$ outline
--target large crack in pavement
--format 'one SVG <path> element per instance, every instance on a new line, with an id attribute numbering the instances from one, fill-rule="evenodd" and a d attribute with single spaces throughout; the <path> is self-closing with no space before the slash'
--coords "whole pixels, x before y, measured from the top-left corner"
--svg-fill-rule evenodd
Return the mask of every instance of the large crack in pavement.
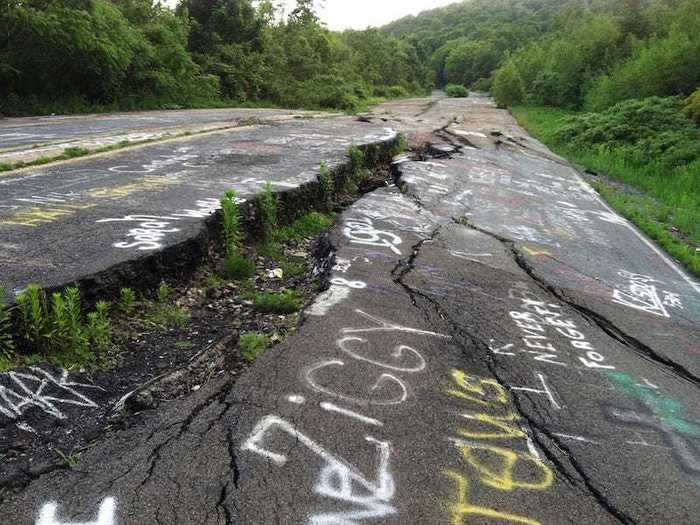
<path id="1" fill-rule="evenodd" d="M 696 387 L 700 387 L 700 378 L 678 363 L 658 353 L 654 349 L 627 333 L 613 322 L 602 315 L 580 304 L 568 297 L 564 291 L 552 285 L 545 280 L 528 261 L 524 254 L 519 250 L 515 241 L 504 237 L 467 221 L 467 226 L 479 232 L 489 236 L 499 241 L 512 253 L 514 261 L 532 280 L 538 287 L 555 297 L 575 310 L 583 317 L 599 328 L 609 336 L 645 359 L 667 370 L 674 375 L 690 383 Z"/>
<path id="2" fill-rule="evenodd" d="M 625 525 L 635 525 L 636 523 L 628 514 L 618 508 L 606 496 L 604 491 L 596 486 L 583 467 L 576 459 L 574 453 L 563 442 L 535 420 L 524 408 L 516 395 L 511 395 L 512 399 L 519 413 L 527 423 L 530 429 L 530 435 L 548 459 L 555 467 L 557 471 L 565 480 L 591 495 L 605 511 L 617 521 Z M 414 270 L 416 261 L 420 255 L 420 250 L 426 242 L 431 241 L 438 235 L 441 228 L 437 228 L 429 239 L 425 239 L 414 246 L 410 259 L 396 266 L 402 269 L 395 274 L 395 282 L 401 286 L 408 294 L 415 307 L 422 309 L 415 297 L 420 297 L 428 303 L 441 319 L 449 324 L 458 341 L 465 336 L 473 346 L 481 350 L 483 359 L 496 380 L 506 389 L 511 390 L 498 371 L 499 364 L 491 354 L 488 343 L 469 331 L 461 324 L 454 320 L 450 313 L 437 300 L 422 292 L 411 287 L 405 280 L 409 273 Z M 551 446 L 539 437 L 538 432 L 546 436 L 559 450 L 565 456 L 566 460 L 562 460 L 560 456 L 552 451 Z M 461 347 L 465 355 L 471 355 L 462 342 Z M 570 474 L 571 469 L 577 474 L 577 478 Z M 564 461 L 568 462 L 568 469 Z"/>

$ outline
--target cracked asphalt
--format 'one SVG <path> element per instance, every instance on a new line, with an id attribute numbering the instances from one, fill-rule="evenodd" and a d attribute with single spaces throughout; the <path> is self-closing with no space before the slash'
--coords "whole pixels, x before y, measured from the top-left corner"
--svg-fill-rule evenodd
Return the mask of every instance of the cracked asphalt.
<path id="1" fill-rule="evenodd" d="M 76 467 L 40 475 L 21 492 L 2 498 L 0 513 L 7 524 L 307 524 L 311 525 L 512 523 L 521 524 L 694 524 L 700 512 L 700 402 L 698 387 L 700 296 L 698 285 L 636 230 L 607 207 L 573 169 L 521 130 L 509 115 L 481 96 L 468 99 L 426 99 L 391 103 L 376 109 L 367 126 L 391 126 L 416 139 L 428 133 L 452 153 L 441 158 L 397 159 L 397 185 L 370 192 L 344 211 L 328 237 L 333 253 L 327 288 L 307 310 L 298 332 L 266 354 L 240 379 L 224 372 L 192 394 L 142 416 L 142 423 L 112 432 L 82 455 Z M 348 129 L 340 126 L 333 131 L 347 141 Z M 209 147 L 209 140 L 196 138 L 197 149 Z"/>
<path id="2" fill-rule="evenodd" d="M 217 129 L 235 127 L 247 122 L 256 121 L 277 122 L 301 118 L 312 118 L 330 115 L 319 112 L 270 109 L 235 109 L 216 109 L 149 111 L 121 113 L 9 118 L 0 120 L 0 163 L 29 162 L 40 158 L 60 155 L 68 148 L 79 148 L 93 150 L 126 142 L 139 142 L 157 140 L 184 134 L 198 133 Z"/>

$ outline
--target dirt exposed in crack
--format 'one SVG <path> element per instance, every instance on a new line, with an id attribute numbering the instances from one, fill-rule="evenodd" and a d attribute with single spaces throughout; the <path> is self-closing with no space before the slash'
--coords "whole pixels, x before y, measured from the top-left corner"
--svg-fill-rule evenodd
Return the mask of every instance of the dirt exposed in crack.
<path id="1" fill-rule="evenodd" d="M 254 206 L 245 206 L 243 212 L 251 242 L 242 252 L 255 263 L 255 276 L 247 281 L 232 281 L 221 276 L 222 257 L 216 217 L 208 222 L 207 232 L 194 241 L 198 247 L 193 256 L 204 261 L 194 272 L 175 272 L 185 279 L 172 283 L 168 299 L 156 301 L 153 290 L 144 297 L 135 310 L 114 320 L 117 335 L 114 351 L 102 357 L 103 369 L 70 371 L 69 379 L 89 388 L 92 407 L 61 405 L 64 419 L 51 417 L 38 407 L 27 409 L 20 421 L 0 415 L 0 503 L 10 494 L 21 490 L 34 480 L 52 471 L 71 468 L 83 452 L 100 441 L 106 433 L 138 426 L 150 412 L 160 405 L 197 391 L 209 380 L 224 377 L 230 386 L 249 364 L 241 354 L 239 335 L 245 333 L 263 336 L 268 346 L 274 346 L 298 328 L 302 320 L 298 311 L 287 313 L 264 312 L 254 306 L 257 294 L 278 294 L 285 290 L 294 290 L 299 308 L 311 302 L 327 285 L 325 272 L 330 270 L 330 249 L 324 236 L 288 239 L 270 249 L 270 244 L 253 244 L 258 232 Z M 330 207 L 337 212 L 352 204 L 363 194 L 394 182 L 390 168 L 395 142 L 365 147 L 365 160 L 371 174 L 354 183 L 347 164 L 334 172 L 336 190 Z M 314 183 L 279 195 L 279 218 L 285 225 L 312 209 L 327 209 L 329 202 L 319 199 L 318 185 Z M 118 289 L 124 275 L 138 274 L 136 270 L 124 273 L 117 277 L 103 276 L 97 289 L 104 291 Z M 63 372 L 53 366 L 41 365 L 41 371 L 58 378 Z M 235 450 L 230 448 L 232 471 L 236 472 Z M 150 267 L 149 261 L 141 260 L 155 276 L 161 266 Z M 232 523 L 231 511 L 223 506 L 227 522 Z M 96 281 L 92 278 L 83 283 L 83 288 Z M 158 458 L 153 456 L 151 468 L 155 468 Z M 153 282 L 150 273 L 145 285 Z"/>

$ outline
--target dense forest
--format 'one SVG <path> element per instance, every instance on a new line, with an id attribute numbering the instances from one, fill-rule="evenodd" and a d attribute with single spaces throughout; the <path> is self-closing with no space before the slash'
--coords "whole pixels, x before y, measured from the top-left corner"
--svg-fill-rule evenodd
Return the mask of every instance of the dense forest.
<path id="1" fill-rule="evenodd" d="M 271 104 L 289 107 L 330 108 L 355 111 L 376 97 L 397 97 L 425 93 L 431 83 L 430 72 L 410 43 L 375 29 L 334 33 L 325 28 L 318 19 L 312 0 L 298 0 L 295 8 L 284 17 L 271 0 L 182 0 L 173 11 L 155 0 L 1 0 L 0 5 L 0 112 L 8 115 L 82 111 L 100 109 L 122 109 Z"/>

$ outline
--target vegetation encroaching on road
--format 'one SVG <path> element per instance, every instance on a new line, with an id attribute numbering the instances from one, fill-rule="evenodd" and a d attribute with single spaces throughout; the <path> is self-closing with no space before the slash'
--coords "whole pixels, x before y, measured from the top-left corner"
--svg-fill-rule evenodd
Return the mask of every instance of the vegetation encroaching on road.
<path id="1" fill-rule="evenodd" d="M 319 275 L 314 270 L 314 242 L 335 220 L 334 209 L 356 200 L 360 191 L 385 185 L 390 178 L 387 166 L 390 159 L 408 146 L 405 137 L 400 136 L 392 143 L 361 148 L 353 146 L 348 149 L 346 163 L 333 172 L 324 167 L 320 170 L 318 182 L 306 189 L 313 197 L 304 210 L 295 205 L 281 213 L 278 196 L 268 182 L 244 215 L 233 190 L 226 191 L 221 199 L 221 239 L 210 246 L 210 256 L 187 282 L 161 282 L 155 290 L 143 289 L 141 293 L 128 286 L 115 290 L 115 302 L 98 301 L 92 311 L 86 311 L 78 287 L 71 287 L 49 294 L 37 284 L 30 284 L 25 291 L 16 296 L 16 303 L 11 309 L 6 303 L 6 290 L 0 288 L 0 371 L 46 363 L 69 369 L 119 368 L 125 360 L 132 366 L 134 357 L 127 357 L 127 350 L 150 345 L 157 354 L 166 339 L 171 348 L 185 352 L 195 348 L 194 340 L 210 337 L 209 315 L 228 326 L 231 319 L 241 320 L 240 355 L 245 362 L 251 362 L 273 343 L 278 343 L 295 328 L 299 311 L 319 292 Z"/>
<path id="2" fill-rule="evenodd" d="M 549 107 L 517 107 L 512 110 L 521 124 L 556 152 L 582 165 L 589 170 L 607 175 L 594 182 L 594 186 L 609 203 L 644 231 L 696 275 L 700 276 L 700 167 L 700 131 L 679 111 L 680 100 L 665 98 L 649 98 L 623 102 L 606 111 L 598 113 L 577 113 Z M 627 187 L 615 182 L 622 181 Z"/>
<path id="3" fill-rule="evenodd" d="M 7 0 L 0 7 L 0 113 L 9 115 L 187 107 L 213 107 L 229 105 L 278 105 L 291 108 L 335 108 L 353 112 L 379 97 L 397 97 L 426 92 L 430 83 L 428 68 L 422 64 L 413 45 L 377 30 L 332 33 L 319 22 L 311 0 L 298 0 L 296 8 L 285 18 L 271 0 L 181 0 L 174 10 L 154 0 Z"/>

